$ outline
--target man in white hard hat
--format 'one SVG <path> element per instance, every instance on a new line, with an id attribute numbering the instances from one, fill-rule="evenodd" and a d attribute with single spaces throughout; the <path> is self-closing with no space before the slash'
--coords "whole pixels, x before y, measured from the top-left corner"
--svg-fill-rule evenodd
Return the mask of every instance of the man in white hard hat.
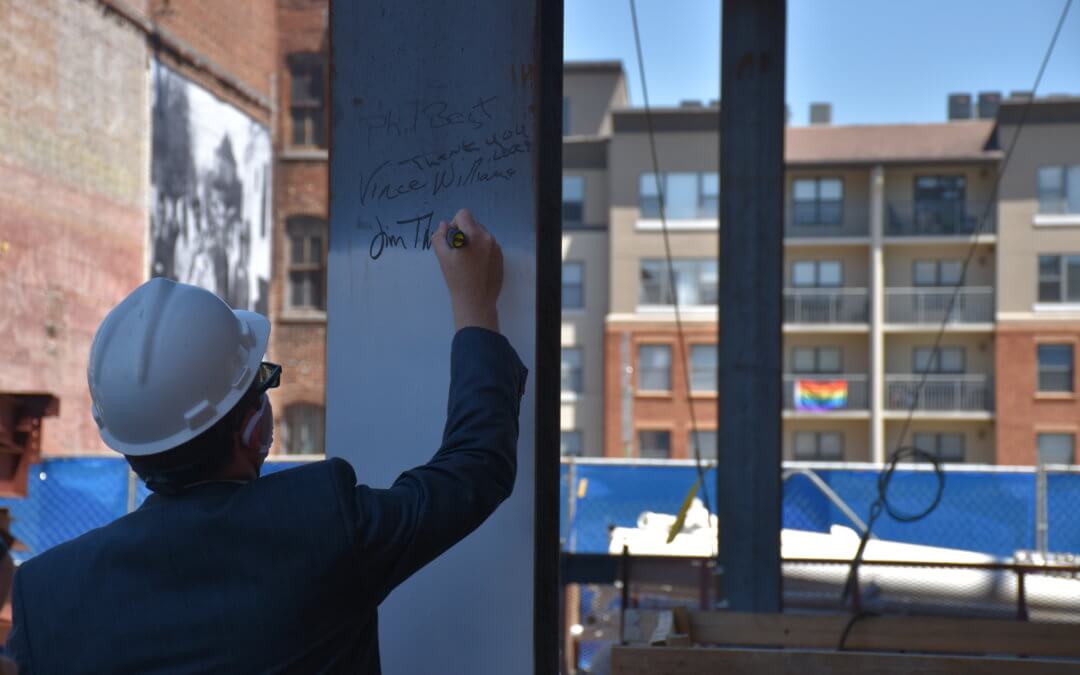
<path id="1" fill-rule="evenodd" d="M 442 223 L 433 244 L 448 287 L 457 331 L 451 346 L 449 405 L 442 446 L 428 464 L 403 473 L 388 490 L 358 485 L 352 467 L 338 458 L 258 478 L 272 439 L 272 412 L 265 392 L 281 380 L 281 368 L 263 361 L 271 326 L 262 315 L 231 309 L 210 292 L 158 278 L 138 288 L 106 317 L 94 338 L 88 371 L 94 416 L 105 444 L 122 453 L 154 492 L 136 512 L 28 560 L 17 572 L 14 589 L 14 624 L 8 643 L 22 673 L 378 673 L 377 607 L 393 588 L 480 525 L 511 492 L 515 478 L 519 404 L 527 373 L 510 344 L 498 332 L 496 301 L 502 285 L 502 255 L 497 242 L 463 209 L 453 222 L 467 237 L 467 246 L 452 249 L 445 240 L 449 225 Z"/>

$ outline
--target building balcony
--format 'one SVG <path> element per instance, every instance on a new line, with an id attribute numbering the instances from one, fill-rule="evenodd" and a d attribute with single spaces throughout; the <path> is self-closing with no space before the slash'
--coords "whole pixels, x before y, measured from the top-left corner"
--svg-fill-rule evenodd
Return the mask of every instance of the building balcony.
<path id="1" fill-rule="evenodd" d="M 791 324 L 814 325 L 864 324 L 868 321 L 869 311 L 868 291 L 864 288 L 835 288 L 831 289 L 813 288 L 789 288 L 784 290 L 784 322 Z"/>
<path id="2" fill-rule="evenodd" d="M 896 237 L 925 237 L 958 236 L 969 237 L 978 232 L 983 235 L 996 233 L 995 209 L 988 210 L 985 203 L 953 200 L 920 200 L 907 202 L 895 201 L 888 203 L 885 236 Z M 980 230 L 979 222 L 982 217 L 987 218 Z"/>
<path id="3" fill-rule="evenodd" d="M 994 293 L 991 287 L 963 287 L 958 290 L 952 287 L 931 288 L 923 287 L 909 288 L 893 287 L 885 289 L 887 323 L 917 325 L 927 324 L 936 325 L 943 323 L 956 324 L 992 324 L 995 318 Z"/>
<path id="4" fill-rule="evenodd" d="M 832 414 L 853 411 L 869 411 L 869 389 L 867 376 L 855 374 L 796 374 L 790 373 L 783 376 L 783 384 L 784 410 L 798 413 L 813 414 Z"/>
<path id="5" fill-rule="evenodd" d="M 792 240 L 807 239 L 865 239 L 869 237 L 869 218 L 858 218 L 846 217 L 842 210 L 842 204 L 838 203 L 833 207 L 828 203 L 796 204 L 790 202 L 785 205 L 785 237 Z"/>
<path id="6" fill-rule="evenodd" d="M 991 413 L 994 409 L 992 378 L 986 375 L 942 374 L 927 375 L 920 392 L 919 385 L 923 378 L 922 374 L 894 374 L 885 376 L 885 406 L 887 410 L 908 412 L 913 406 L 917 412 L 942 413 Z"/>

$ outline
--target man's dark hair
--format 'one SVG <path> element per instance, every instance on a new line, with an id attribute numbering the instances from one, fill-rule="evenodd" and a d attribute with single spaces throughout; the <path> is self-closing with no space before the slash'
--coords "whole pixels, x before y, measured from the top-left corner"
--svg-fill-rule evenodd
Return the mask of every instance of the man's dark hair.
<path id="1" fill-rule="evenodd" d="M 149 489 L 160 494 L 177 494 L 190 484 L 210 479 L 232 458 L 234 434 L 241 432 L 241 426 L 247 413 L 259 404 L 259 396 L 256 392 L 256 380 L 231 410 L 207 430 L 183 444 L 165 452 L 146 456 L 128 456 L 127 460 L 132 469 L 146 484 Z"/>

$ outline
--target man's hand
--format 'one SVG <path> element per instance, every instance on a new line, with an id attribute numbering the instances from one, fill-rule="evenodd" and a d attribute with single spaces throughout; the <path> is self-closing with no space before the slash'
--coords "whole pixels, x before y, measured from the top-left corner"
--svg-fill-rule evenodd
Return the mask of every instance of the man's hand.
<path id="1" fill-rule="evenodd" d="M 472 326 L 499 332 L 496 304 L 501 289 L 503 277 L 503 258 L 501 248 L 489 232 L 475 220 L 469 210 L 463 208 L 455 216 L 451 224 L 464 233 L 467 239 L 466 245 L 460 248 L 451 248 L 447 241 L 447 234 L 451 225 L 443 220 L 434 236 L 434 248 L 449 291 L 456 330 Z"/>

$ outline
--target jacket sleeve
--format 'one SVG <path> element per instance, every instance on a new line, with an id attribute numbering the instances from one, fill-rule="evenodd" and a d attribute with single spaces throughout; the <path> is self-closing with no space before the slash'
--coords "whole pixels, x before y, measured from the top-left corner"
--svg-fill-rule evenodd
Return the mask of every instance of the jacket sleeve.
<path id="1" fill-rule="evenodd" d="M 20 575 L 16 573 L 13 585 L 12 598 L 12 626 L 5 645 L 5 653 L 17 663 L 18 672 L 22 675 L 27 675 L 34 672 L 31 661 L 30 646 L 24 606 L 22 599 L 22 586 L 20 582 Z"/>
<path id="2" fill-rule="evenodd" d="M 440 449 L 428 463 L 403 473 L 389 489 L 374 489 L 360 484 L 354 491 L 355 546 L 375 586 L 375 602 L 381 602 L 392 589 L 481 525 L 512 492 L 515 479 L 520 403 L 528 373 L 505 336 L 479 328 L 465 328 L 457 333 L 452 343 L 451 376 L 446 424 Z"/>

